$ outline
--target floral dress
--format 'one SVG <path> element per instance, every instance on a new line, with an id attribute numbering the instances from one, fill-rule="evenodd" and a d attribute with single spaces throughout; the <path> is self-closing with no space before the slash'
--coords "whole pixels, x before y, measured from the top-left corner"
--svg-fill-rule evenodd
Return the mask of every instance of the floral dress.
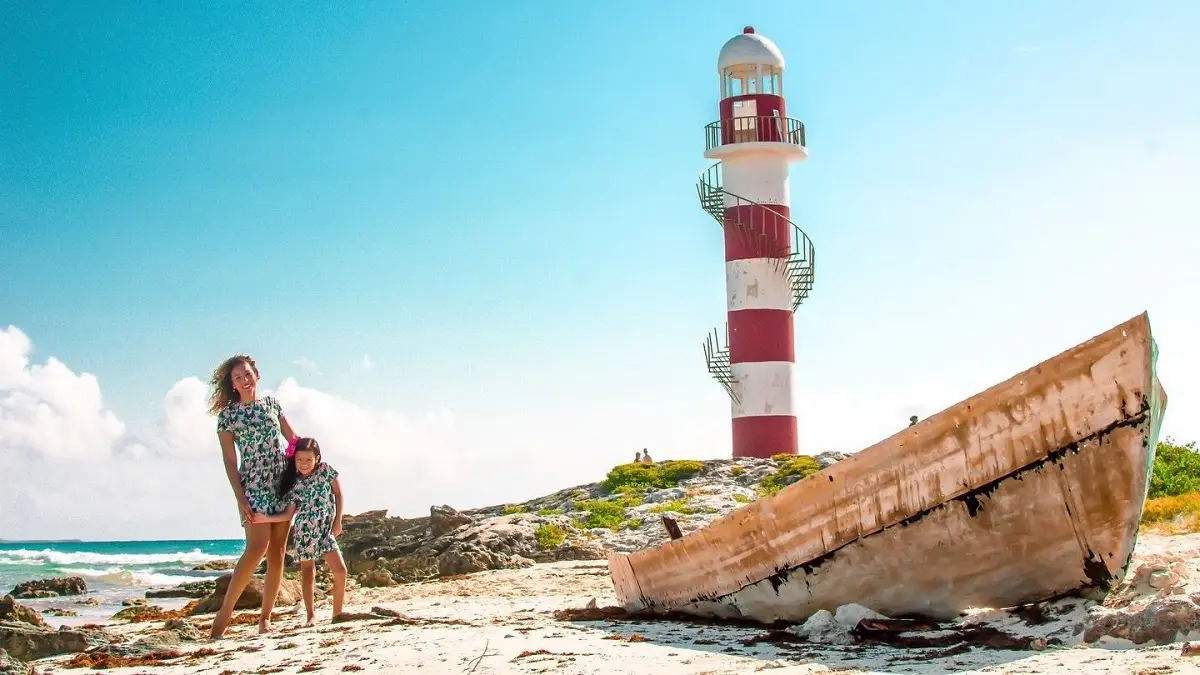
<path id="1" fill-rule="evenodd" d="M 266 396 L 247 403 L 235 402 L 218 413 L 217 432 L 232 432 L 240 454 L 239 473 L 241 485 L 252 510 L 263 515 L 275 515 L 285 510 L 287 503 L 278 497 L 277 488 L 279 480 L 286 466 L 283 439 L 280 426 L 281 406 L 273 396 Z"/>
<path id="2" fill-rule="evenodd" d="M 330 552 L 340 550 L 332 532 L 336 511 L 336 503 L 332 483 L 339 473 L 328 464 L 322 461 L 307 477 L 297 476 L 297 483 L 284 499 L 296 506 L 292 528 L 292 544 L 296 557 L 300 560 L 316 560 Z"/>

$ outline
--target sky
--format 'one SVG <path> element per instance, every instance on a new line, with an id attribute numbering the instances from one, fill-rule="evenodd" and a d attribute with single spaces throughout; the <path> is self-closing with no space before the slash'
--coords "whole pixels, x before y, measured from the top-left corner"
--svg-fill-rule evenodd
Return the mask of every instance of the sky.
<path id="1" fill-rule="evenodd" d="M 1170 399 L 1164 435 L 1200 441 L 1199 268 L 1200 91 L 1192 84 L 1200 63 L 1200 5 L 1186 2 L 791 2 L 723 3 L 619 1 L 604 3 L 116 3 L 4 2 L 0 36 L 0 463 L 0 538 L 171 539 L 241 536 L 234 500 L 223 472 L 213 419 L 202 412 L 208 377 L 223 357 L 249 351 L 298 431 L 318 438 L 341 475 L 349 513 L 378 508 L 415 517 L 437 503 L 462 508 L 517 501 L 597 479 L 644 447 L 657 459 L 724 457 L 730 453 L 729 397 L 706 371 L 701 342 L 726 319 L 721 231 L 696 203 L 695 179 L 706 167 L 703 126 L 718 117 L 717 53 L 746 24 L 776 42 L 785 56 L 788 113 L 805 121 L 809 159 L 791 167 L 791 212 L 819 252 L 815 289 L 795 316 L 801 452 L 855 451 L 1080 342 L 1147 310 L 1160 348 L 1159 372 Z"/>

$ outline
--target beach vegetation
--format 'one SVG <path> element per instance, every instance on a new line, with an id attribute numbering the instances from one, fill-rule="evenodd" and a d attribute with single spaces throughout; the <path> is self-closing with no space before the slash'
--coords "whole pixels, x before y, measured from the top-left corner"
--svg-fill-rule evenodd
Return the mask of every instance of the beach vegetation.
<path id="1" fill-rule="evenodd" d="M 1157 445 L 1152 471 L 1148 497 L 1154 499 L 1200 492 L 1200 453 L 1195 442 L 1177 444 L 1169 438 Z"/>
<path id="2" fill-rule="evenodd" d="M 562 515 L 564 511 L 560 508 L 542 508 L 537 511 L 536 515 L 545 517 L 546 516 Z"/>
<path id="3" fill-rule="evenodd" d="M 739 493 L 734 493 L 732 497 L 734 501 L 740 504 L 745 504 L 749 503 L 753 500 L 749 497 L 743 494 Z"/>
<path id="4" fill-rule="evenodd" d="M 605 480 L 601 482 L 601 488 L 608 494 L 620 493 L 626 494 L 654 489 L 661 489 L 675 487 L 681 482 L 701 473 L 704 469 L 704 463 L 694 460 L 668 460 L 654 463 L 633 463 L 618 465 L 609 471 Z"/>
<path id="5" fill-rule="evenodd" d="M 685 515 L 690 515 L 696 513 L 695 509 L 682 499 L 677 499 L 652 506 L 649 510 L 655 513 L 673 512 Z"/>
<path id="6" fill-rule="evenodd" d="M 534 532 L 535 538 L 540 549 L 552 549 L 562 544 L 566 539 L 566 531 L 560 526 L 554 523 L 547 523 L 538 526 Z"/>
<path id="7" fill-rule="evenodd" d="M 731 467 L 729 472 L 731 476 L 735 477 L 740 476 L 745 472 L 744 466 L 736 465 Z"/>
<path id="8" fill-rule="evenodd" d="M 775 494 L 788 485 L 815 473 L 820 471 L 820 465 L 814 457 L 803 455 L 777 455 L 772 458 L 778 466 L 775 471 L 762 479 L 757 486 L 757 492 L 762 496 L 769 496 Z"/>
<path id="9" fill-rule="evenodd" d="M 621 500 L 606 500 L 595 499 L 575 502 L 575 508 L 586 513 L 583 522 L 586 529 L 597 528 L 618 529 L 627 518 L 626 507 Z"/>
<path id="10" fill-rule="evenodd" d="M 509 515 L 521 513 L 525 512 L 526 510 L 525 506 L 518 504 L 509 504 L 504 506 L 502 513 L 504 515 Z"/>

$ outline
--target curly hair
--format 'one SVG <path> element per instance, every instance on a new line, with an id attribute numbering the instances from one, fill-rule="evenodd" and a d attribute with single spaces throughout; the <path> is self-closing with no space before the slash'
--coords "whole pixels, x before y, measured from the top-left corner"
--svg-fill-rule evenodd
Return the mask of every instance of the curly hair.
<path id="1" fill-rule="evenodd" d="M 232 371 L 235 366 L 244 363 L 248 365 L 254 373 L 256 378 L 260 376 L 254 359 L 246 354 L 238 354 L 224 360 L 214 371 L 210 380 L 212 390 L 210 395 L 208 413 L 215 416 L 240 398 L 233 387 L 232 380 Z"/>

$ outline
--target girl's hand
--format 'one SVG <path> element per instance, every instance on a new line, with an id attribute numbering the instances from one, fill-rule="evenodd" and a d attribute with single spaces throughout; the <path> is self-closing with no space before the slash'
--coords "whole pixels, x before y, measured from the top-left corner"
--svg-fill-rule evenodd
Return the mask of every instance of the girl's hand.
<path id="1" fill-rule="evenodd" d="M 342 535 L 342 522 L 341 518 L 336 518 L 333 524 L 332 530 L 332 534 L 336 537 Z"/>

